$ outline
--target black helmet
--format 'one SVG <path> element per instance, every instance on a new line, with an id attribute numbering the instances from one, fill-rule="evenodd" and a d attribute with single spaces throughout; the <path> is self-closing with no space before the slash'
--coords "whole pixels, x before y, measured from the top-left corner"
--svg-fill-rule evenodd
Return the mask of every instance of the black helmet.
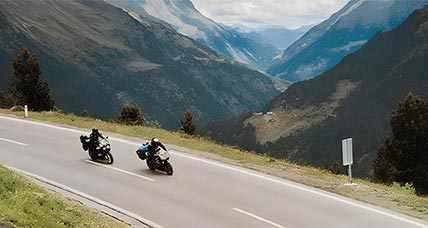
<path id="1" fill-rule="evenodd" d="M 100 134 L 99 133 L 98 129 L 94 129 L 96 128 L 92 129 L 92 134 L 98 134 L 96 133 Z"/>

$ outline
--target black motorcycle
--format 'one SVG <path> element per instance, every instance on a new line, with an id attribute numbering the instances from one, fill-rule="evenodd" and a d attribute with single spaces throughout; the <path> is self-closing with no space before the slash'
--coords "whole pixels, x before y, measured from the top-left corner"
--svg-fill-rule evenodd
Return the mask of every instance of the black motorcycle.
<path id="1" fill-rule="evenodd" d="M 110 153 L 111 149 L 110 144 L 108 140 L 107 141 L 108 137 L 105 138 L 107 139 L 100 139 L 97 147 L 95 148 L 94 148 L 90 145 L 91 143 L 90 137 L 81 135 L 83 136 L 80 136 L 80 140 L 82 144 L 82 147 L 84 151 L 88 151 L 90 159 L 93 161 L 106 164 L 113 164 L 114 160 L 112 154 Z"/>
<path id="2" fill-rule="evenodd" d="M 167 151 L 160 148 L 158 148 L 155 154 L 151 155 L 148 151 L 148 144 L 142 144 L 136 152 L 138 156 L 141 160 L 146 160 L 146 163 L 149 169 L 154 171 L 157 170 L 165 172 L 168 175 L 172 176 L 173 174 L 173 168 L 169 161 L 170 157 L 170 155 Z"/>

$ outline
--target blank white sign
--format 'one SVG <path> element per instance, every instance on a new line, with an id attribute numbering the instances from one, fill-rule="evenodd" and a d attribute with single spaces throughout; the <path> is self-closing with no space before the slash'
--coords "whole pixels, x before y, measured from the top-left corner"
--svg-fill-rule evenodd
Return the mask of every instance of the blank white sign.
<path id="1" fill-rule="evenodd" d="M 353 151 L 352 138 L 350 138 L 342 140 L 342 144 L 343 158 L 343 165 L 345 166 L 354 164 L 353 163 Z"/>

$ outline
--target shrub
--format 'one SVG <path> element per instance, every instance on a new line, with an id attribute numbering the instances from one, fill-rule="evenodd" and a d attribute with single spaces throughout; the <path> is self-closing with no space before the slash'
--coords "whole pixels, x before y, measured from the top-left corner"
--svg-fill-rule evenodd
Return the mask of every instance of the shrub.
<path id="1" fill-rule="evenodd" d="M 196 128 L 196 127 L 193 123 L 193 114 L 190 112 L 185 112 L 183 118 L 184 119 L 180 121 L 181 125 L 181 129 L 185 134 L 190 135 L 194 135 Z"/>
<path id="2" fill-rule="evenodd" d="M 2 92 L 0 92 L 0 108 L 11 108 L 13 105 L 13 103 L 11 98 L 9 94 L 6 94 Z"/>
<path id="3" fill-rule="evenodd" d="M 428 194 L 428 101 L 413 95 L 409 93 L 404 102 L 400 103 L 398 109 L 394 111 L 391 119 L 392 135 L 379 150 L 377 158 L 374 163 L 375 177 L 377 180 L 388 183 L 392 181 L 396 181 L 403 185 L 408 183 L 414 186 L 416 193 L 423 195 Z"/>
<path id="4" fill-rule="evenodd" d="M 136 105 L 134 104 L 126 104 L 121 107 L 121 109 L 119 118 L 119 122 L 130 125 L 143 125 L 144 123 L 144 118 L 142 110 Z"/>
<path id="5" fill-rule="evenodd" d="M 11 106 L 10 111 L 15 112 L 22 112 L 26 109 L 24 107 L 19 105 L 16 105 L 12 107 Z"/>

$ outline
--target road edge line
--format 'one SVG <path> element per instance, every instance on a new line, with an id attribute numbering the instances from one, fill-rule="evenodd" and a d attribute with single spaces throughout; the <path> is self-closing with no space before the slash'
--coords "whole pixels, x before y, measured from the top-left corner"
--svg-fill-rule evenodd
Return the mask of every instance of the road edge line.
<path id="1" fill-rule="evenodd" d="M 135 177 L 148 181 L 155 182 L 155 179 L 151 178 L 141 175 L 128 171 L 120 169 L 116 167 L 106 165 L 97 163 L 93 161 L 89 160 L 85 160 L 85 162 L 90 164 L 96 166 L 104 168 L 113 170 L 123 174 L 129 175 Z"/>
<path id="2" fill-rule="evenodd" d="M 0 141 L 6 142 L 22 146 L 29 146 L 29 144 L 24 143 L 9 139 L 4 138 L 0 138 Z"/>
<path id="3" fill-rule="evenodd" d="M 85 199 L 89 201 L 107 208 L 118 213 L 133 219 L 151 228 L 166 228 L 150 220 L 144 218 L 134 213 L 97 198 L 85 193 L 67 186 L 48 179 L 40 176 L 14 167 L 8 166 L 4 166 L 11 170 L 25 175 L 40 182 L 57 188 Z"/>
<path id="4" fill-rule="evenodd" d="M 273 226 L 279 228 L 286 228 L 286 227 L 274 222 L 259 216 L 244 210 L 237 208 L 232 208 L 232 210 L 233 210 L 240 213 L 244 215 L 246 215 L 250 217 L 259 221 L 261 221 L 265 223 Z"/>
<path id="5" fill-rule="evenodd" d="M 424 228 L 428 228 L 426 221 L 393 211 L 374 205 L 347 197 L 343 197 L 335 193 L 328 192 L 324 190 L 302 184 L 285 179 L 278 179 L 281 178 L 259 172 L 255 172 L 242 167 L 205 159 L 194 156 L 188 155 L 188 153 L 177 150 L 174 150 L 175 154 L 179 156 L 209 164 L 231 170 L 248 175 L 286 186 L 290 187 L 317 195 L 325 197 L 356 207 L 367 210 L 392 218 L 418 226 Z M 77 133 L 86 133 L 83 131 L 41 122 L 21 119 L 19 118 L 0 115 L 0 119 L 4 119 L 26 123 L 61 130 Z M 140 144 L 132 141 L 114 137 L 110 137 L 110 139 L 130 145 L 140 145 Z"/>

